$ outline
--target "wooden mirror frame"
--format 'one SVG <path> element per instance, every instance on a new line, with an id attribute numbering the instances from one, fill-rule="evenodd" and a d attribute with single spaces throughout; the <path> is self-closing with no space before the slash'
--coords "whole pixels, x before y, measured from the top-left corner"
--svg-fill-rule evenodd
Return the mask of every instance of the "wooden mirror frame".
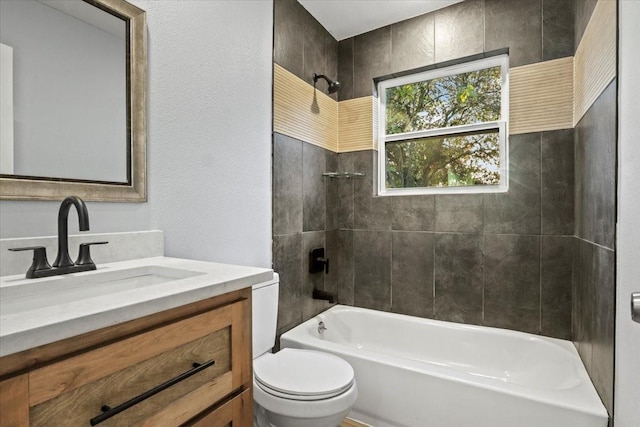
<path id="1" fill-rule="evenodd" d="M 123 0 L 83 0 L 86 2 L 126 21 L 127 35 L 127 128 L 130 141 L 128 183 L 108 183 L 96 181 L 79 181 L 33 177 L 12 178 L 6 175 L 0 177 L 0 199 L 21 200 L 61 200 L 70 195 L 78 196 L 87 201 L 138 202 L 145 202 L 147 198 L 146 177 L 146 99 L 147 77 L 147 41 L 146 12 Z"/>

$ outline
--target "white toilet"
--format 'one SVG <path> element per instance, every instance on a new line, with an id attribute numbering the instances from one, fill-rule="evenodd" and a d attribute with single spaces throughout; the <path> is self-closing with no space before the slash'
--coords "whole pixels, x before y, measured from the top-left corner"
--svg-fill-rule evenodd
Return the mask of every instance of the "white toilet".
<path id="1" fill-rule="evenodd" d="M 254 286 L 252 294 L 253 358 L 254 380 L 253 384 L 254 404 L 254 427 L 339 427 L 357 398 L 357 388 L 352 367 L 348 362 L 334 355 L 317 351 L 286 348 L 272 355 L 271 350 L 275 343 L 279 285 L 279 276 L 274 273 L 274 279 Z"/>

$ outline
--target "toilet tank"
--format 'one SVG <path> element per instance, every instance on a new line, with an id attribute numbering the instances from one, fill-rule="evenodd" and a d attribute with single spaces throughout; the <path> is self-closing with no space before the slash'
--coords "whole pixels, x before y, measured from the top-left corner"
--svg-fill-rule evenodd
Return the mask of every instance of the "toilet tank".
<path id="1" fill-rule="evenodd" d="M 275 344 L 278 309 L 279 287 L 279 276 L 275 272 L 272 280 L 257 284 L 252 287 L 252 335 L 253 359 L 271 350 Z"/>

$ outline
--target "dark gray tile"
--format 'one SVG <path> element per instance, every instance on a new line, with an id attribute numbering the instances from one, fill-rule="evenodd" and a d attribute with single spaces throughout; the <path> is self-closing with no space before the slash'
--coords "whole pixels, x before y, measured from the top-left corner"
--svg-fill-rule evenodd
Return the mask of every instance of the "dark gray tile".
<path id="1" fill-rule="evenodd" d="M 326 150 L 308 143 L 303 143 L 302 156 L 302 176 L 303 198 L 303 227 L 302 231 L 317 231 L 325 229 L 326 198 L 325 195 L 325 179 L 322 175 L 326 170 Z"/>
<path id="2" fill-rule="evenodd" d="M 325 30 L 305 9 L 304 18 L 304 32 L 303 37 L 304 41 L 303 54 L 303 80 L 313 86 L 313 73 L 326 74 L 325 63 L 325 46 L 322 42 Z M 326 83 L 320 80 L 317 84 L 318 89 L 323 92 L 326 92 Z"/>
<path id="3" fill-rule="evenodd" d="M 571 339 L 572 303 L 572 272 L 574 237 L 570 236 L 542 236 L 541 245 L 541 331 L 543 335 L 564 339 Z"/>
<path id="4" fill-rule="evenodd" d="M 574 44 L 576 50 L 579 45 L 585 30 L 590 19 L 596 4 L 598 0 L 577 0 L 574 2 L 575 10 L 575 26 L 574 30 L 575 34 L 574 39 Z"/>
<path id="5" fill-rule="evenodd" d="M 585 205 L 585 184 L 588 178 L 585 172 L 586 164 L 586 145 L 584 141 L 584 136 L 587 126 L 585 126 L 587 121 L 584 117 L 574 130 L 574 235 L 578 237 L 584 237 L 586 227 L 587 227 L 589 212 Z"/>
<path id="6" fill-rule="evenodd" d="M 325 30 L 323 39 L 325 51 L 325 71 L 329 78 L 339 81 L 338 74 L 338 41 L 333 38 L 326 30 Z M 337 101 L 338 99 L 338 93 L 328 94 L 331 98 Z"/>
<path id="7" fill-rule="evenodd" d="M 330 266 L 329 273 L 325 278 L 325 289 L 331 292 L 337 292 L 338 296 L 338 304 L 354 305 L 354 281 L 353 256 L 354 252 L 353 243 L 353 231 L 349 230 L 338 230 L 326 233 L 327 255 L 330 260 Z"/>
<path id="8" fill-rule="evenodd" d="M 616 155 L 616 81 L 614 80 L 600 96 L 583 117 L 575 128 L 576 152 L 575 167 L 576 195 L 575 216 L 577 236 L 613 250 L 615 242 Z"/>
<path id="9" fill-rule="evenodd" d="M 613 251 L 595 246 L 593 250 L 594 258 L 592 264 L 594 268 L 594 300 L 595 304 L 594 311 L 594 323 L 592 347 L 592 367 L 590 376 L 608 412 L 613 414 L 614 346 L 615 302 L 615 259 Z"/>
<path id="10" fill-rule="evenodd" d="M 390 198 L 392 218 L 392 230 L 419 231 L 431 231 L 435 230 L 435 200 L 434 196 L 424 195 L 426 196 L 398 196 Z"/>
<path id="11" fill-rule="evenodd" d="M 304 16 L 306 11 L 296 0 L 274 0 L 274 61 L 303 80 L 304 79 L 303 66 L 303 49 L 304 37 L 300 36 L 304 34 Z"/>
<path id="12" fill-rule="evenodd" d="M 595 300 L 594 280 L 593 276 L 594 270 L 592 266 L 594 257 L 593 253 L 595 246 L 580 239 L 576 239 L 577 243 L 574 254 L 573 277 L 573 283 L 572 287 L 573 297 L 573 339 L 587 372 L 591 372 L 592 349 L 594 322 L 594 310 Z"/>
<path id="13" fill-rule="evenodd" d="M 366 231 L 354 230 L 353 234 L 354 256 L 354 305 L 361 307 L 389 311 L 391 307 L 391 232 L 381 231 Z"/>
<path id="14" fill-rule="evenodd" d="M 540 133 L 511 135 L 509 143 L 509 189 L 507 193 L 489 194 L 484 194 L 484 232 L 491 234 L 540 234 L 541 226 L 541 215 L 540 150 Z"/>
<path id="15" fill-rule="evenodd" d="M 338 42 L 338 77 L 337 77 L 341 84 L 338 94 L 338 98 L 340 101 L 347 100 L 354 98 L 354 49 L 354 37 L 352 37 Z"/>
<path id="16" fill-rule="evenodd" d="M 485 235 L 484 248 L 484 325 L 535 333 L 540 333 L 540 236 L 505 235 Z"/>
<path id="17" fill-rule="evenodd" d="M 293 326 L 302 322 L 301 298 L 302 268 L 301 251 L 302 253 L 302 233 L 277 236 L 273 237 L 273 264 L 274 271 L 278 272 L 280 277 L 279 292 L 278 321 L 278 331 Z"/>
<path id="18" fill-rule="evenodd" d="M 572 235 L 574 231 L 574 144 L 573 129 L 566 129 L 557 131 L 543 132 L 541 142 L 541 226 L 542 234 Z"/>
<path id="19" fill-rule="evenodd" d="M 468 0 L 436 11 L 435 16 L 435 62 L 438 63 L 484 52 L 484 29 L 483 0 Z"/>
<path id="20" fill-rule="evenodd" d="M 433 64 L 435 60 L 434 51 L 434 19 L 433 14 L 425 14 L 414 18 L 405 20 L 391 25 L 391 73 L 409 70 Z"/>
<path id="21" fill-rule="evenodd" d="M 338 228 L 343 229 L 350 229 L 354 228 L 354 179 L 337 179 L 335 183 L 338 189 Z M 350 152 L 351 153 L 342 153 L 338 154 L 338 161 L 337 172 L 354 172 L 354 153 Z M 365 177 L 364 179 L 369 179 Z"/>
<path id="22" fill-rule="evenodd" d="M 323 183 L 325 187 L 326 207 L 326 211 L 325 230 L 336 230 L 338 227 L 338 217 L 339 213 L 338 208 L 339 204 L 338 195 L 338 185 L 337 180 L 326 177 L 323 178 Z M 326 172 L 336 172 L 338 165 L 338 154 L 325 149 Z"/>
<path id="23" fill-rule="evenodd" d="M 354 192 L 354 229 L 383 230 L 390 230 L 392 221 L 391 208 L 391 197 L 382 197 L 374 196 L 374 186 L 373 177 L 375 173 L 376 152 L 368 150 L 353 153 L 354 171 L 365 173 L 366 177 L 353 180 Z"/>
<path id="24" fill-rule="evenodd" d="M 449 195 L 435 195 L 435 230 L 443 232 L 464 232 L 471 233 L 482 232 L 483 226 L 483 196 L 472 194 L 453 194 Z"/>
<path id="25" fill-rule="evenodd" d="M 313 299 L 312 294 L 314 289 L 325 290 L 325 276 L 325 272 L 309 273 L 309 252 L 315 248 L 326 248 L 325 231 L 315 231 L 302 233 L 302 247 L 301 251 L 302 269 L 301 307 L 302 311 L 302 321 L 305 321 L 332 306 L 327 301 Z"/>
<path id="26" fill-rule="evenodd" d="M 391 274 L 392 280 L 391 284 L 392 290 L 392 311 L 399 313 L 423 317 L 433 317 L 433 285 L 434 249 L 435 235 L 430 233 L 402 232 L 392 232 L 392 270 Z"/>
<path id="27" fill-rule="evenodd" d="M 510 67 L 515 67 L 542 61 L 542 0 L 520 0 L 516 1 L 508 0 L 485 0 L 485 50 L 488 51 L 508 47 L 509 49 Z"/>
<path id="28" fill-rule="evenodd" d="M 302 164 L 302 142 L 274 132 L 273 167 L 273 235 L 298 233 L 302 231 L 303 217 L 303 193 L 301 176 L 303 171 Z"/>
<path id="29" fill-rule="evenodd" d="M 442 320 L 473 324 L 482 324 L 483 312 L 483 235 L 472 234 L 440 234 L 437 239 L 435 249 L 435 317 Z"/>
<path id="30" fill-rule="evenodd" d="M 574 0 L 543 0 L 542 19 L 543 17 L 542 32 L 543 38 L 542 42 L 543 56 L 544 61 L 571 56 L 574 54 Z"/>
<path id="31" fill-rule="evenodd" d="M 391 44 L 391 27 L 387 26 L 354 37 L 354 98 L 373 95 L 373 78 L 390 74 Z"/>
<path id="32" fill-rule="evenodd" d="M 613 400 L 615 296 L 615 255 L 613 251 L 593 244 L 583 240 L 576 239 L 578 251 L 574 254 L 573 292 L 574 296 L 573 324 L 574 332 L 574 341 L 588 373 L 600 397 L 608 411 L 612 414 Z"/>

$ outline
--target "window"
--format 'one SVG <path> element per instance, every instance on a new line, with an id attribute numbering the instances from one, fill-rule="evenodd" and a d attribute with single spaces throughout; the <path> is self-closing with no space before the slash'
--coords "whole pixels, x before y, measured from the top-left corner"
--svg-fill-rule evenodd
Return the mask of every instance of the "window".
<path id="1" fill-rule="evenodd" d="M 508 185 L 507 150 L 508 94 L 508 56 L 503 55 L 378 82 L 379 103 L 379 195 L 505 192 Z"/>

